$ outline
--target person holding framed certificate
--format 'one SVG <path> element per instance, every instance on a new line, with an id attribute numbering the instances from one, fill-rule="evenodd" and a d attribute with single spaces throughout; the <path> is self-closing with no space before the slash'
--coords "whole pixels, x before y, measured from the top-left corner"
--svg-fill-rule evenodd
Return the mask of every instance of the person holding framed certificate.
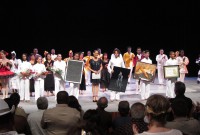
<path id="1" fill-rule="evenodd" d="M 175 97 L 174 88 L 175 82 L 177 81 L 177 77 L 170 77 L 172 78 L 167 78 L 166 87 L 167 85 L 166 93 L 166 97 L 170 98 L 174 98 Z M 167 60 L 165 64 L 165 66 L 167 66 L 178 65 L 178 61 L 177 60 L 175 57 L 175 53 L 172 51 L 170 51 L 170 59 Z M 165 75 L 166 77 L 166 74 Z"/>

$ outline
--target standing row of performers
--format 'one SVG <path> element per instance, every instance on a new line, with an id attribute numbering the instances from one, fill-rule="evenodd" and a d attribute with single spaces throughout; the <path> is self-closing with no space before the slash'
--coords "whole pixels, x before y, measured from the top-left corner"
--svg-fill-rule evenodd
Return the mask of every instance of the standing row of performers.
<path id="1" fill-rule="evenodd" d="M 15 51 L 11 52 L 11 60 L 6 58 L 7 54 L 3 49 L 0 53 L 0 74 L 1 90 L 3 94 L 3 98 L 6 98 L 8 95 L 8 89 L 12 89 L 14 91 L 19 90 L 21 100 L 29 101 L 31 96 L 35 91 L 35 100 L 39 97 L 44 95 L 44 91 L 46 91 L 46 95 L 55 94 L 62 90 L 66 90 L 66 82 L 61 78 L 64 78 L 67 64 L 67 61 L 71 59 L 84 61 L 84 70 L 81 84 L 70 83 L 70 90 L 68 91 L 70 95 L 74 95 L 78 99 L 79 94 L 83 94 L 83 90 L 86 90 L 86 85 L 92 85 L 93 101 L 94 102 L 98 101 L 99 85 L 103 92 L 107 90 L 109 82 L 114 66 L 130 69 L 130 73 L 128 81 L 129 84 L 132 76 L 132 71 L 134 67 L 137 63 L 139 61 L 152 64 L 152 61 L 149 57 L 150 54 L 148 50 L 142 52 L 141 48 L 137 48 L 136 55 L 131 51 L 131 47 L 127 47 L 127 52 L 122 55 L 119 49 L 114 49 L 113 53 L 110 59 L 108 59 L 108 53 L 101 54 L 101 49 L 94 50 L 92 57 L 90 51 L 87 52 L 87 56 L 84 57 L 84 52 L 73 54 L 72 50 L 69 51 L 69 57 L 62 59 L 62 54 L 55 54 L 55 50 L 53 48 L 49 54 L 46 50 L 44 53 L 44 57 L 38 54 L 38 49 L 36 48 L 34 49 L 32 54 L 27 58 L 27 54 L 23 53 L 21 59 L 17 59 Z M 160 53 L 156 56 L 158 75 L 159 84 L 164 85 L 163 66 L 166 65 L 180 65 L 180 76 L 179 81 L 184 82 L 185 74 L 188 73 L 187 67 L 189 60 L 184 54 L 183 50 L 180 51 L 180 56 L 178 51 L 176 52 L 170 52 L 170 57 L 169 60 L 163 49 L 160 49 Z M 143 80 L 136 80 L 136 94 L 141 93 L 141 99 L 147 99 L 150 94 L 150 82 Z M 167 87 L 166 94 L 167 97 L 174 97 L 173 86 L 174 88 L 174 82 L 178 79 L 167 79 L 166 82 Z M 120 92 L 110 91 L 110 97 L 111 101 L 120 100 Z M 101 79 L 92 79 L 92 73 L 96 74 L 101 73 Z M 56 74 L 52 69 L 58 69 L 62 71 L 60 75 Z"/>

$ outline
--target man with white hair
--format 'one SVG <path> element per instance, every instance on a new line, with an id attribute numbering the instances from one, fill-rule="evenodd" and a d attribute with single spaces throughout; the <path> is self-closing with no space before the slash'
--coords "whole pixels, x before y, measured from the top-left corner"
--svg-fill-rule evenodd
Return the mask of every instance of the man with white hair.
<path id="1" fill-rule="evenodd" d="M 48 107 L 48 101 L 46 97 L 39 97 L 37 100 L 37 105 L 38 111 L 34 112 L 30 114 L 29 113 L 28 120 L 27 118 L 32 134 L 33 135 L 45 135 L 47 134 L 45 130 L 41 127 L 41 118 L 42 120 L 43 113 Z"/>

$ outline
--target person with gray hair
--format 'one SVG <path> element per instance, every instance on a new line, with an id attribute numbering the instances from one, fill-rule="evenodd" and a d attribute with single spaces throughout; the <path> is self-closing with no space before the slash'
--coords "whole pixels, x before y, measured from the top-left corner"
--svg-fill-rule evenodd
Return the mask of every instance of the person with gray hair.
<path id="1" fill-rule="evenodd" d="M 131 117 L 131 121 L 128 123 L 119 127 L 114 131 L 115 135 L 132 135 L 134 134 L 132 129 L 132 125 L 135 124 L 137 125 L 139 132 L 140 133 L 144 132 L 142 131 L 146 131 L 148 130 L 147 123 L 144 122 L 145 111 L 145 107 L 142 103 L 138 102 L 134 103 L 131 107 L 130 111 Z"/>
<path id="2" fill-rule="evenodd" d="M 47 134 L 45 130 L 41 127 L 41 120 L 43 115 L 44 109 L 45 111 L 48 107 L 48 101 L 46 97 L 39 97 L 37 100 L 37 105 L 38 111 L 36 112 L 32 112 L 34 113 L 29 114 L 28 119 L 27 118 L 32 134 L 33 135 L 45 135 Z"/>

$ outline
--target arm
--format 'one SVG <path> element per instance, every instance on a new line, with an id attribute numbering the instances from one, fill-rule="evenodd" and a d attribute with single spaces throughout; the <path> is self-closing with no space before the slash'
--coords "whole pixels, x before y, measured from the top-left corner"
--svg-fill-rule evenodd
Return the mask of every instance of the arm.
<path id="1" fill-rule="evenodd" d="M 48 128 L 47 127 L 47 122 L 46 124 L 44 116 L 45 112 L 44 111 L 41 122 L 41 127 L 44 129 Z"/>
<path id="2" fill-rule="evenodd" d="M 188 66 L 187 65 L 189 64 L 189 60 L 186 56 L 185 59 L 184 63 L 183 61 L 184 65 Z"/>
<path id="3" fill-rule="evenodd" d="M 113 72 L 112 71 L 111 66 L 111 60 L 110 60 L 107 67 L 109 73 Z"/>
<path id="4" fill-rule="evenodd" d="M 122 60 L 121 67 L 124 68 L 125 68 L 125 65 L 123 59 Z"/>
<path id="5" fill-rule="evenodd" d="M 100 74 L 103 67 L 101 62 L 100 69 L 98 70 L 98 74 L 99 72 Z"/>
<path id="6" fill-rule="evenodd" d="M 96 73 L 96 71 L 91 68 L 91 59 L 88 64 L 88 69 L 93 72 Z"/>
<path id="7" fill-rule="evenodd" d="M 156 60 L 158 63 L 162 61 L 162 57 L 158 57 L 160 56 L 158 54 L 156 57 Z"/>
<path id="8" fill-rule="evenodd" d="M 126 62 L 131 58 L 127 57 L 126 52 L 123 56 L 123 61 Z"/>

